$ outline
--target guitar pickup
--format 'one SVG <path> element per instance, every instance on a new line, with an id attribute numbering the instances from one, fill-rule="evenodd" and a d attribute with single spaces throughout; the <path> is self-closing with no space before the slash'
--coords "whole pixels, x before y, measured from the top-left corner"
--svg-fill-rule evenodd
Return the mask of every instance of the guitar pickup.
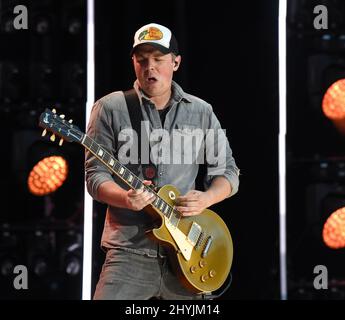
<path id="1" fill-rule="evenodd" d="M 194 247 L 198 241 L 199 238 L 202 232 L 202 229 L 200 225 L 195 222 L 193 222 L 189 231 L 187 238 L 190 244 L 192 244 Z"/>
<path id="2" fill-rule="evenodd" d="M 208 253 L 211 246 L 213 240 L 212 236 L 209 236 L 206 241 L 205 247 L 204 248 L 202 252 L 202 256 L 203 258 L 207 256 Z"/>

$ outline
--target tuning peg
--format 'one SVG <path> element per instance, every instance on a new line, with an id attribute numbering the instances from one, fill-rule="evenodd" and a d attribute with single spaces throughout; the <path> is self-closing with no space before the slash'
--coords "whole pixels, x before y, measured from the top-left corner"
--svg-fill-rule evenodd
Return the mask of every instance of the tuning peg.
<path id="1" fill-rule="evenodd" d="M 50 138 L 50 139 L 53 143 L 55 140 L 55 134 L 53 134 Z"/>
<path id="2" fill-rule="evenodd" d="M 64 113 L 63 115 L 62 113 L 60 116 L 61 119 L 64 119 L 65 117 Z"/>
<path id="3" fill-rule="evenodd" d="M 74 121 L 71 119 L 67 122 L 72 123 Z"/>
<path id="4" fill-rule="evenodd" d="M 52 111 L 55 115 L 56 112 L 56 109 L 54 109 L 56 108 L 52 109 Z"/>
<path id="5" fill-rule="evenodd" d="M 44 137 L 46 135 L 47 131 L 48 130 L 44 129 L 41 136 Z"/>
<path id="6" fill-rule="evenodd" d="M 62 146 L 64 140 L 61 138 L 59 142 L 59 146 Z"/>

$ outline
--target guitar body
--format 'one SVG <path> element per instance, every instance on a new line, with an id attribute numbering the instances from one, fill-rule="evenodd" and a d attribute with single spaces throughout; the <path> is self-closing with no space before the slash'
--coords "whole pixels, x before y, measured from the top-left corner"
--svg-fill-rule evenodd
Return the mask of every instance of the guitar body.
<path id="1" fill-rule="evenodd" d="M 186 287 L 195 292 L 211 292 L 220 288 L 225 281 L 230 271 L 233 258 L 233 245 L 230 233 L 224 221 L 213 211 L 206 209 L 199 215 L 188 217 L 182 217 L 178 225 L 178 229 L 183 232 L 183 237 L 179 241 L 188 245 L 188 241 L 185 236 L 189 233 L 192 224 L 195 223 L 201 227 L 204 235 L 202 240 L 197 245 L 193 247 L 190 258 L 186 260 L 181 251 L 174 238 L 180 237 L 179 234 L 175 235 L 173 228 L 168 229 L 166 218 L 155 208 L 151 207 L 147 209 L 151 213 L 155 210 L 162 218 L 162 223 L 160 227 L 152 230 L 152 235 L 167 247 L 172 262 L 180 279 Z M 158 195 L 168 203 L 173 206 L 175 205 L 175 199 L 180 193 L 177 188 L 171 185 L 166 185 L 159 190 Z M 205 251 L 209 237 L 211 237 L 209 248 L 206 253 Z"/>

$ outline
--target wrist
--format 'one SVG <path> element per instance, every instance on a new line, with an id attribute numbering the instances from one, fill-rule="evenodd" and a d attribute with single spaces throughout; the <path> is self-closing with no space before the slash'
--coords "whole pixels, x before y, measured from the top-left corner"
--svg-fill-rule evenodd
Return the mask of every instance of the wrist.
<path id="1" fill-rule="evenodd" d="M 207 206 L 205 207 L 209 207 L 211 206 L 215 203 L 214 200 L 214 194 L 212 190 L 210 189 L 206 191 L 205 190 L 204 194 L 206 197 L 206 204 Z"/>
<path id="2" fill-rule="evenodd" d="M 128 209 L 132 209 L 131 203 L 130 203 L 128 195 L 128 191 L 125 191 L 123 194 L 123 203 L 125 208 Z"/>

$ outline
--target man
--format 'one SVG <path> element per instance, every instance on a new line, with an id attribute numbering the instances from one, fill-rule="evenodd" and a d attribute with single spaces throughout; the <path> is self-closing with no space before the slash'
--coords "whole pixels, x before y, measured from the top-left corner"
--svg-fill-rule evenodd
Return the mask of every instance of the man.
<path id="1" fill-rule="evenodd" d="M 181 192 L 181 196 L 176 199 L 176 208 L 184 216 L 198 215 L 206 208 L 236 193 L 238 189 L 239 173 L 226 137 L 210 105 L 204 101 L 183 91 L 179 85 L 172 80 L 174 72 L 178 70 L 181 63 L 177 42 L 169 29 L 155 22 L 142 27 L 135 33 L 133 48 L 131 52 L 136 78 L 134 89 L 139 99 L 137 112 L 149 126 L 149 132 L 163 132 L 159 139 L 150 140 L 151 152 L 156 151 L 156 163 L 145 163 L 154 174 L 151 180 L 145 176 L 143 161 L 137 165 L 135 160 L 127 166 L 136 172 L 146 185 L 150 185 L 154 179 L 155 188 L 168 184 L 175 185 Z M 121 179 L 113 176 L 91 153 L 86 152 L 86 176 L 88 191 L 94 199 L 108 205 L 101 244 L 106 253 L 106 257 L 93 299 L 148 299 L 153 297 L 165 299 L 197 299 L 201 296 L 189 291 L 179 282 L 169 264 L 165 250 L 158 242 L 147 237 L 146 231 L 153 229 L 153 219 L 143 209 L 155 200 L 155 194 L 141 188 L 136 190 L 128 189 Z M 88 126 L 88 135 L 116 158 L 126 158 L 127 152 L 122 152 L 127 143 L 126 129 L 133 127 L 133 120 L 129 114 L 129 109 L 123 91 L 111 93 L 97 101 L 93 108 Z M 188 151 L 194 150 L 189 144 L 180 150 L 181 143 L 176 143 L 176 136 L 183 136 L 182 141 L 187 141 L 196 129 L 203 131 L 222 132 L 215 142 L 206 143 L 206 149 L 212 149 L 211 153 L 206 150 L 208 172 L 205 178 L 206 191 L 194 190 L 199 164 L 197 160 L 185 161 Z M 175 157 L 179 152 L 182 157 Z"/>

